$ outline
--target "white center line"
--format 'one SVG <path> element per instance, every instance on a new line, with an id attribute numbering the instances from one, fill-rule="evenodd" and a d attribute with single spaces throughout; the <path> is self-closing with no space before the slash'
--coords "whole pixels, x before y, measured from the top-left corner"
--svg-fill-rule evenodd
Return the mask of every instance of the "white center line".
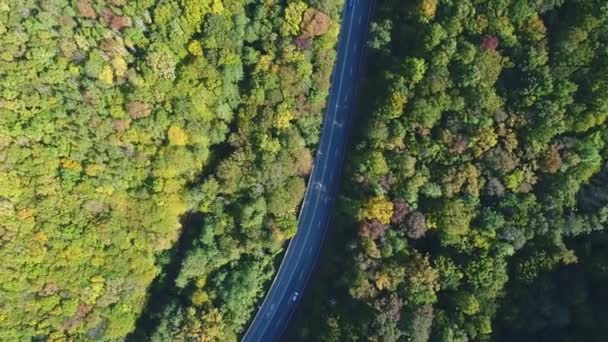
<path id="1" fill-rule="evenodd" d="M 350 23 L 347 35 L 347 39 L 342 62 L 342 68 L 340 78 L 340 82 L 338 85 L 338 90 L 336 98 L 336 102 L 339 102 L 341 91 L 345 66 L 349 50 L 348 48 L 350 41 L 352 30 L 352 25 L 354 17 L 354 8 L 350 14 L 349 24 Z M 321 184 L 325 176 L 325 172 L 327 167 L 327 161 L 325 159 L 321 175 Z M 312 213 L 312 217 L 314 218 L 318 206 L 319 196 L 317 196 Z M 333 127 L 331 125 L 328 146 L 331 146 L 333 139 Z M 282 299 L 288 289 L 285 287 L 278 298 Z M 298 265 L 303 252 L 301 249 L 295 264 Z M 308 230 L 304 239 L 305 243 L 308 240 L 311 229 Z M 287 284 L 289 284 L 293 278 L 295 271 L 292 271 Z M 313 174 L 310 179 L 314 179 L 314 175 L 318 169 L 313 167 Z M 269 322 L 262 327 L 264 332 L 270 322 Z M 337 114 L 338 104 L 336 104 L 335 110 L 333 114 Z M 323 155 L 320 148 L 317 155 Z M 276 328 L 281 320 L 277 320 L 275 326 Z M 300 278 L 303 276 L 303 271 L 301 271 Z M 359 16 L 359 23 L 361 23 L 361 16 Z M 312 253 L 312 246 L 309 252 Z M 328 117 L 326 121 L 330 122 Z M 302 244 L 306 246 L 306 243 Z M 280 273 L 280 268 L 278 273 Z"/>
<path id="2" fill-rule="evenodd" d="M 338 89 L 336 99 L 340 98 L 341 91 L 344 72 L 346 64 L 348 53 L 348 48 L 350 41 L 352 30 L 352 20 L 354 17 L 354 11 L 351 10 L 350 23 L 347 35 L 347 39 L 345 49 L 345 53 L 344 57 L 342 61 L 342 65 L 340 77 L 340 82 L 338 85 Z M 320 182 L 323 181 L 327 165 L 327 159 L 326 159 L 323 166 Z M 319 197 L 318 196 L 313 208 L 312 217 L 315 215 L 318 204 Z M 328 145 L 330 147 L 333 139 L 333 129 L 330 129 L 330 135 Z M 307 233 L 303 241 L 307 241 L 310 233 L 311 229 L 308 229 Z M 302 255 L 303 250 L 299 254 L 295 264 L 297 265 Z M 287 283 L 289 284 L 293 277 L 294 273 L 293 270 Z M 279 298 L 282 298 L 287 290 L 286 287 L 282 292 Z M 337 114 L 337 110 L 333 112 Z"/>

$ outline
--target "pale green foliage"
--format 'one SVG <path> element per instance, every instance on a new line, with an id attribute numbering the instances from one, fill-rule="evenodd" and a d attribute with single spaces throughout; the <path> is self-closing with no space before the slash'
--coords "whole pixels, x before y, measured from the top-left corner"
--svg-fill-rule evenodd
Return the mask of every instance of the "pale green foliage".
<path id="1" fill-rule="evenodd" d="M 0 256 L 5 261 L 0 276 L 0 340 L 122 340 L 135 329 L 136 321 L 148 301 L 154 307 L 169 294 L 147 296 L 153 280 L 164 279 L 163 267 L 175 252 L 170 251 L 181 234 L 195 234 L 200 227 L 182 227 L 180 220 L 199 210 L 212 221 L 205 222 L 179 273 L 177 284 L 184 289 L 207 277 L 209 281 L 181 303 L 192 303 L 196 308 L 179 308 L 190 320 L 175 325 L 171 335 L 227 340 L 241 329 L 272 270 L 269 265 L 281 242 L 295 233 L 295 210 L 304 192 L 303 167 L 293 163 L 298 151 L 312 148 L 299 134 L 317 138 L 324 100 L 333 63 L 336 32 L 311 39 L 310 54 L 299 51 L 291 40 L 279 38 L 285 12 L 290 34 L 297 34 L 306 4 L 247 4 L 234 0 L 33 1 L 0 1 L 0 222 Z M 277 129 L 272 126 L 272 111 L 286 98 L 300 101 L 278 120 Z M 237 272 L 225 281 L 217 273 L 228 264 Z M 305 116 L 313 129 L 297 130 Z M 257 158 L 258 136 L 267 154 Z M 272 56 L 266 69 L 260 68 L 262 56 Z M 333 14 L 337 12 L 334 4 L 326 4 Z M 245 46 L 256 48 L 247 56 Z M 235 148 L 234 157 L 225 147 Z M 285 184 L 290 192 L 279 192 Z M 219 286 L 227 293 L 218 295 Z"/>

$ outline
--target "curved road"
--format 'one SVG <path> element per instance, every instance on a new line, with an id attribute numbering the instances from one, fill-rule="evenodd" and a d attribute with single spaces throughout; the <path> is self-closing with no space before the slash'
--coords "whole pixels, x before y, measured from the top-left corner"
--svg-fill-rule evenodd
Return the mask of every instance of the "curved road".
<path id="1" fill-rule="evenodd" d="M 325 236 L 340 178 L 349 128 L 351 123 L 350 119 L 355 101 L 356 90 L 364 55 L 363 53 L 373 6 L 373 0 L 346 0 L 343 15 L 341 32 L 339 40 L 337 61 L 334 70 L 331 89 L 325 115 L 321 137 L 313 169 L 299 217 L 297 233 L 290 242 L 277 274 L 265 299 L 241 341 L 248 342 L 265 342 L 278 340 L 290 319 L 305 288 L 312 273 Z"/>

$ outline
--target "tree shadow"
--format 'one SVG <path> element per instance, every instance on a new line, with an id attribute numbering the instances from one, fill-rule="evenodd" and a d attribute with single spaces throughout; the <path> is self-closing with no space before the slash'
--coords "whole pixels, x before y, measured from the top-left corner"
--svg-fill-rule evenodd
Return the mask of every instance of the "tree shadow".
<path id="1" fill-rule="evenodd" d="M 161 254 L 157 259 L 162 269 L 160 274 L 153 281 L 148 291 L 149 295 L 145 307 L 137 321 L 135 331 L 128 335 L 125 340 L 130 342 L 143 341 L 149 341 L 151 335 L 157 328 L 160 323 L 162 314 L 171 302 L 179 297 L 175 282 L 188 251 L 192 249 L 194 240 L 201 234 L 202 226 L 203 214 L 199 212 L 187 213 L 181 220 L 182 230 L 181 235 L 171 249 Z"/>

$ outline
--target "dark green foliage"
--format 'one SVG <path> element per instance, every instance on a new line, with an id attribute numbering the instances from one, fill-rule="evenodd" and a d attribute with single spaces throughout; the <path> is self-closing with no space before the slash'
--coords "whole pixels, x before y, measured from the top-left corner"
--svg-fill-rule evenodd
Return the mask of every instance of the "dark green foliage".
<path id="1" fill-rule="evenodd" d="M 564 236 L 575 236 L 603 229 L 607 221 L 605 175 L 599 173 L 608 155 L 606 118 L 608 6 L 600 0 L 541 1 L 531 0 L 495 1 L 419 1 L 379 1 L 369 43 L 368 74 L 363 111 L 351 153 L 334 236 L 311 293 L 293 330 L 294 337 L 308 331 L 307 340 L 315 340 L 329 330 L 335 336 L 386 341 L 489 341 L 499 326 L 498 338 L 510 342 L 523 336 L 536 341 L 541 334 L 547 340 L 593 340 L 602 334 L 584 333 L 583 325 L 604 322 L 591 318 L 593 310 L 602 315 L 605 310 L 587 303 L 581 280 L 570 280 L 574 292 L 567 307 L 559 301 L 559 283 L 552 278 L 527 291 L 551 269 L 579 270 L 573 277 L 592 278 L 590 266 L 573 266 L 581 249 L 570 250 L 563 242 Z M 368 222 L 369 202 L 379 198 L 393 204 L 393 220 L 373 229 L 384 234 L 373 235 Z M 388 320 L 387 298 L 403 304 Z M 550 291 L 528 304 L 527 300 L 547 287 Z M 369 311 L 364 317 L 353 307 L 365 307 Z M 579 336 L 565 331 L 574 326 Z M 426 232 L 421 233 L 422 216 Z M 495 315 L 502 302 L 501 314 Z M 560 333 L 550 332 L 556 326 Z"/>
<path id="2" fill-rule="evenodd" d="M 604 327 L 608 324 L 606 307 L 608 300 L 604 285 L 608 279 L 608 268 L 606 250 L 607 237 L 605 231 L 570 240 L 568 245 L 578 257 L 578 263 L 560 267 L 555 261 L 546 261 L 560 258 L 559 251 L 544 251 L 542 245 L 535 244 L 530 247 L 531 251 L 516 257 L 515 261 L 526 265 L 536 258 L 542 265 L 532 279 L 522 273 L 522 267 L 513 268 L 513 278 L 508 287 L 501 308 L 497 314 L 495 341 L 511 341 L 515 339 L 519 341 L 557 340 L 562 341 L 601 341 L 605 340 Z"/>

